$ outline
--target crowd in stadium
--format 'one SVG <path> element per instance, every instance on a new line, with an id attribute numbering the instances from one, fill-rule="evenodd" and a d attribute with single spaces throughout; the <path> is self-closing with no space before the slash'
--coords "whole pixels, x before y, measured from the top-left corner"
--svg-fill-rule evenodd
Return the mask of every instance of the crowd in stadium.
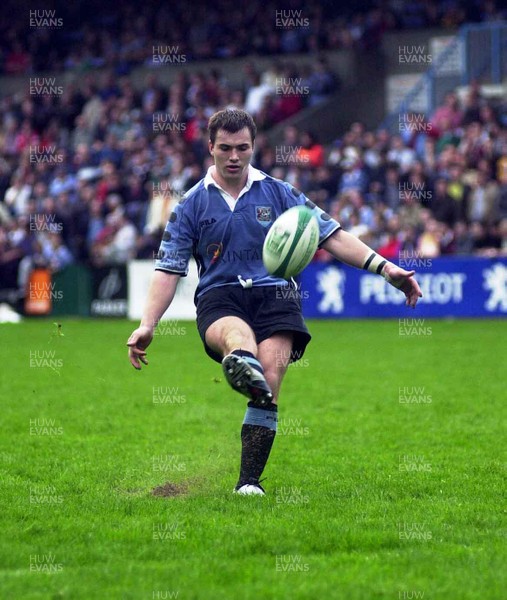
<path id="1" fill-rule="evenodd" d="M 51 10 L 33 6 L 31 16 L 25 3 L 21 2 L 9 12 L 9 18 L 0 29 L 0 72 L 8 74 L 48 71 L 78 70 L 82 71 L 105 67 L 113 69 L 118 74 L 126 74 L 135 66 L 143 65 L 155 67 L 153 49 L 161 44 L 173 48 L 188 61 L 212 58 L 228 58 L 253 54 L 282 54 L 352 47 L 366 50 L 377 47 L 386 31 L 403 28 L 441 27 L 454 29 L 465 22 L 493 21 L 505 18 L 505 12 L 492 0 L 477 0 L 473 2 L 425 0 L 350 1 L 343 3 L 327 0 L 290 0 L 265 3 L 254 0 L 240 6 L 231 0 L 217 0 L 212 3 L 198 3 L 189 10 L 188 2 L 181 0 L 164 3 L 153 0 L 144 0 L 141 12 L 138 3 L 132 0 L 114 4 L 90 0 L 84 7 L 82 2 L 68 3 Z"/>
<path id="2" fill-rule="evenodd" d="M 20 266 L 45 265 L 56 271 L 77 260 L 97 265 L 121 264 L 133 258 L 154 258 L 171 207 L 201 178 L 212 162 L 207 149 L 207 119 L 216 110 L 225 106 L 249 107 L 259 120 L 273 96 L 257 97 L 253 103 L 251 93 L 260 82 L 252 65 L 246 67 L 245 91 L 228 89 L 218 74 L 182 76 L 165 91 L 150 74 L 140 95 L 134 90 L 129 80 L 105 73 L 98 87 L 90 76 L 81 89 L 67 85 L 62 95 L 11 97 L 1 100 L 0 169 L 0 263 L 2 286 L 16 287 Z M 505 106 L 493 108 L 481 95 L 479 86 L 471 86 L 465 106 L 461 106 L 453 92 L 426 122 L 416 121 L 416 127 L 392 136 L 386 130 L 368 131 L 357 122 L 327 149 L 309 132 L 286 125 L 280 145 L 271 145 L 261 126 L 257 137 L 253 164 L 270 175 L 289 181 L 385 257 L 396 260 L 402 252 L 415 252 L 428 258 L 449 254 L 507 254 L 507 138 Z"/>
<path id="3" fill-rule="evenodd" d="M 68 83 L 55 93 L 5 95 L 0 102 L 0 288 L 20 288 L 33 265 L 44 265 L 55 272 L 76 261 L 98 266 L 125 263 L 132 258 L 155 258 L 163 229 L 173 205 L 203 176 L 212 162 L 208 152 L 207 120 L 215 111 L 228 106 L 242 108 L 253 114 L 258 126 L 253 165 L 274 177 L 287 180 L 386 258 L 396 260 L 405 252 L 428 258 L 452 254 L 507 255 L 507 106 L 485 100 L 478 85 L 472 85 L 464 102 L 451 92 L 435 113 L 420 121 L 421 115 L 404 115 L 405 125 L 395 136 L 386 130 L 368 131 L 359 121 L 331 145 L 324 147 L 312 132 L 285 125 L 281 142 L 270 143 L 266 132 L 306 106 L 320 103 L 339 87 L 339 81 L 322 57 L 307 67 L 277 57 L 269 68 L 261 73 L 252 61 L 245 64 L 243 86 L 232 86 L 218 69 L 188 75 L 183 69 L 168 87 L 159 83 L 156 71 L 149 71 L 141 91 L 136 89 L 128 76 L 119 74 L 117 52 L 104 62 L 112 68 L 82 75 L 79 85 Z M 368 21 L 375 12 L 396 14 L 396 22 L 409 26 L 428 25 L 429 14 L 441 19 L 459 11 L 459 3 L 447 2 L 444 9 L 431 2 L 389 3 L 366 14 L 356 13 L 353 19 Z M 181 35 L 200 56 L 217 56 L 216 44 L 199 52 L 199 27 L 192 28 L 192 40 L 183 35 L 190 21 L 184 19 L 174 35 Z M 156 5 L 148 1 L 145 16 L 132 20 L 132 33 L 112 27 L 124 41 L 143 33 L 147 15 Z M 326 5 L 304 4 L 314 23 L 325 28 L 317 37 L 325 39 Z M 495 19 L 499 14 L 493 2 L 478 2 L 475 15 L 483 19 Z M 276 89 L 279 81 L 298 80 L 305 93 Z M 279 31 L 272 51 L 284 51 L 287 31 Z M 133 4 L 125 3 L 119 10 L 121 26 L 133 12 Z M 4 42 L 4 69 L 9 42 L 16 43 L 16 26 Z M 256 11 L 250 6 L 237 20 L 255 19 Z M 205 22 L 220 31 L 224 24 L 218 16 Z M 166 10 L 162 8 L 155 27 L 164 28 Z M 56 44 L 57 62 L 47 65 L 65 67 L 70 57 L 61 62 Z M 52 56 L 48 49 L 35 47 L 37 55 Z M 94 28 L 89 41 L 103 36 L 99 28 Z M 224 12 L 228 0 L 218 0 L 215 5 Z M 316 260 L 329 260 L 327 253 L 319 252 Z M 41 68 L 32 55 L 27 62 Z M 97 17 L 107 17 L 97 6 Z M 79 45 L 86 54 L 88 41 Z M 175 12 L 184 4 L 175 2 Z M 254 30 L 248 41 L 257 39 Z M 218 53 L 230 57 L 234 52 Z"/>

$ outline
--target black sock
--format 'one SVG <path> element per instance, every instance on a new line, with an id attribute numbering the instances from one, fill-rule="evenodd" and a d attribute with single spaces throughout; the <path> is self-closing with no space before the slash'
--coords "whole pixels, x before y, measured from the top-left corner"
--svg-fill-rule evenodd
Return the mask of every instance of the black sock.
<path id="1" fill-rule="evenodd" d="M 249 351 L 244 350 L 240 349 L 236 349 L 232 351 L 231 354 L 242 357 L 248 357 L 255 358 L 255 355 Z"/>
<path id="2" fill-rule="evenodd" d="M 265 407 L 259 407 L 250 401 L 246 412 L 241 432 L 242 450 L 240 476 L 237 488 L 249 483 L 254 484 L 258 482 L 267 462 L 273 443 L 276 434 L 277 420 L 277 405 L 272 403 Z"/>

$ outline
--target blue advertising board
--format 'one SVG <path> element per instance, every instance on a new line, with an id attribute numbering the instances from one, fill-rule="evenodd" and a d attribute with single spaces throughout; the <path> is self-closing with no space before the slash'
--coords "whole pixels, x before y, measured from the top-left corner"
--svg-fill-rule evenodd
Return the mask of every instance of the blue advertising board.
<path id="1" fill-rule="evenodd" d="M 408 270 L 414 269 L 423 294 L 415 310 L 406 307 L 404 294 L 390 285 L 380 276 L 347 266 L 335 261 L 328 263 L 315 262 L 309 265 L 299 277 L 299 283 L 305 318 L 352 318 L 449 317 L 496 317 L 507 316 L 507 258 L 449 257 L 434 259 L 413 258 L 397 261 L 399 265 Z"/>

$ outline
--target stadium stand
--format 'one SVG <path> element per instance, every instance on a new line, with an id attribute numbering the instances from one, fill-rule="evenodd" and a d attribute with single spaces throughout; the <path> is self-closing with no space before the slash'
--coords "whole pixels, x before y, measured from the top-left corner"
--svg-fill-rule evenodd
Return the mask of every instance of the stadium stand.
<path id="1" fill-rule="evenodd" d="M 444 3 L 433 0 L 422 2 L 416 0 L 377 2 L 351 0 L 344 5 L 330 0 L 292 0 L 264 3 L 253 1 L 240 10 L 232 0 L 220 0 L 188 11 L 188 3 L 182 0 L 161 4 L 155 0 L 146 0 L 140 15 L 138 3 L 129 1 L 113 5 L 93 0 L 89 2 L 58 3 L 57 18 L 66 23 L 64 28 L 33 27 L 26 18 L 27 9 L 34 7 L 26 2 L 20 2 L 9 12 L 9 19 L 1 27 L 0 72 L 11 74 L 48 71 L 78 70 L 84 72 L 98 68 L 112 68 L 118 74 L 127 74 L 135 65 L 153 64 L 152 47 L 161 43 L 179 48 L 189 61 L 210 58 L 229 58 L 254 54 L 283 54 L 330 49 L 355 47 L 367 50 L 377 47 L 384 33 L 394 29 L 418 29 L 432 27 L 442 27 L 453 30 L 464 22 L 496 21 L 505 18 L 505 11 L 489 0 L 463 3 L 456 0 L 450 0 Z M 309 24 L 294 28 L 286 27 L 285 19 L 306 19 Z M 50 17 L 38 8 L 33 18 L 40 21 Z M 279 13 L 279 26 L 273 29 L 273 16 Z M 289 11 L 299 11 L 299 17 Z"/>
<path id="2" fill-rule="evenodd" d="M 148 1 L 143 16 L 134 17 L 135 3 L 122 4 L 115 20 L 97 5 L 97 12 L 77 28 L 66 27 L 65 37 L 50 45 L 43 28 L 25 37 L 21 22 L 4 37 L 1 63 L 4 73 L 25 73 L 35 69 L 83 69 L 80 85 L 67 84 L 61 94 L 13 94 L 0 100 L 0 289 L 24 289 L 31 267 L 43 264 L 55 272 L 70 264 L 82 262 L 96 266 L 127 263 L 132 258 L 152 258 L 157 251 L 161 233 L 173 204 L 200 178 L 211 163 L 207 150 L 207 118 L 220 107 L 235 106 L 250 110 L 259 126 L 254 165 L 272 175 L 289 181 L 375 249 L 391 259 L 408 249 L 429 257 L 451 254 L 506 255 L 507 243 L 507 106 L 484 99 L 479 84 L 471 85 L 463 102 L 452 92 L 428 120 L 432 127 L 427 132 L 393 136 L 385 130 L 370 131 L 357 121 L 329 147 L 322 146 L 312 131 L 286 125 L 281 146 L 269 143 L 265 131 L 307 106 L 316 105 L 339 86 L 338 78 L 320 57 L 307 69 L 277 55 L 268 70 L 260 73 L 253 63 L 246 63 L 242 87 L 232 87 L 220 70 L 188 74 L 183 67 L 169 87 L 159 83 L 156 70 L 150 72 L 141 91 L 135 89 L 128 75 L 131 67 L 153 59 L 151 44 L 161 37 L 188 53 L 189 59 L 220 57 L 225 59 L 259 50 L 264 12 L 256 2 L 230 22 L 223 21 L 231 3 L 220 0 L 204 20 L 192 15 L 192 21 L 206 24 L 191 29 L 184 2 L 176 2 L 170 11 Z M 464 19 L 493 20 L 502 16 L 491 2 L 480 3 L 468 14 L 451 1 L 442 9 L 437 2 L 386 3 L 386 8 L 340 16 L 330 3 L 309 3 L 304 8 L 312 17 L 311 29 L 298 28 L 295 38 L 280 28 L 261 51 L 276 54 L 357 44 L 365 50 L 389 27 L 423 27 L 433 23 L 453 27 Z M 292 80 L 297 76 L 310 93 L 276 92 L 276 79 Z M 182 14 L 180 28 L 170 28 L 168 19 Z M 329 255 L 320 251 L 316 260 L 329 260 Z M 39 56 L 50 57 L 43 65 Z M 93 73 L 95 66 L 108 68 Z"/>

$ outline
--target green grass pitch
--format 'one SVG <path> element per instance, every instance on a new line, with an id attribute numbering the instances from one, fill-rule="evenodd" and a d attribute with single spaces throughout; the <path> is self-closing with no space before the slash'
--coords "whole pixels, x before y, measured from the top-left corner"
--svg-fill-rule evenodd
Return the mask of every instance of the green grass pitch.
<path id="1" fill-rule="evenodd" d="M 2 425 L 0 456 L 1 486 L 0 598 L 11 600 L 39 598 L 100 599 L 388 599 L 499 599 L 506 597 L 505 423 L 506 321 L 426 321 L 424 329 L 409 336 L 400 335 L 398 321 L 308 322 L 314 338 L 303 360 L 290 367 L 281 391 L 279 431 L 265 475 L 266 498 L 233 496 L 239 461 L 239 433 L 246 401 L 227 387 L 219 366 L 205 356 L 193 322 L 173 323 L 160 331 L 149 351 L 150 366 L 137 373 L 127 361 L 125 341 L 135 325 L 126 321 L 63 320 L 59 335 L 53 318 L 0 326 Z M 152 494 L 161 485 L 161 497 Z"/>

